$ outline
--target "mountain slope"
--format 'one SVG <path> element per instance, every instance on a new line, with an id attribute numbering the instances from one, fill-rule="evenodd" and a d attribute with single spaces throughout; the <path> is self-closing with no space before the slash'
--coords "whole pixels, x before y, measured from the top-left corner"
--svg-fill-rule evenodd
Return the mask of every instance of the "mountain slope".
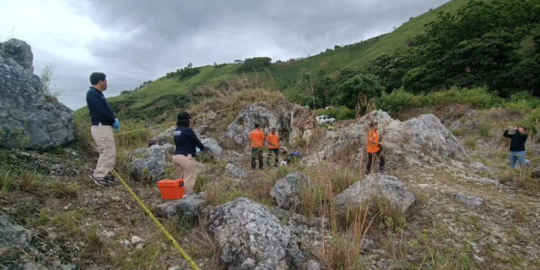
<path id="1" fill-rule="evenodd" d="M 245 75 L 249 78 L 258 77 L 264 77 L 261 81 L 273 80 L 276 88 L 280 89 L 286 97 L 301 90 L 307 86 L 303 81 L 302 72 L 310 72 L 313 77 L 316 72 L 323 71 L 330 75 L 339 69 L 350 67 L 359 68 L 365 65 L 382 53 L 406 47 L 409 40 L 416 35 L 424 31 L 426 24 L 436 19 L 438 11 L 453 12 L 468 2 L 468 0 L 453 0 L 420 16 L 411 19 L 392 32 L 381 36 L 332 50 L 299 60 L 272 64 L 266 70 L 255 73 L 251 72 Z M 115 110 L 121 110 L 125 113 L 124 117 L 135 118 L 152 118 L 170 109 L 185 106 L 180 100 L 187 100 L 186 95 L 199 87 L 217 87 L 220 83 L 238 78 L 244 75 L 237 72 L 239 64 L 229 64 L 221 67 L 211 66 L 200 67 L 200 73 L 184 80 L 180 81 L 178 77 L 169 78 L 163 77 L 149 84 L 134 92 L 110 98 L 108 98 Z M 87 108 L 80 108 L 75 115 L 81 116 L 87 113 Z M 141 110 L 152 108 L 153 112 L 142 114 Z"/>

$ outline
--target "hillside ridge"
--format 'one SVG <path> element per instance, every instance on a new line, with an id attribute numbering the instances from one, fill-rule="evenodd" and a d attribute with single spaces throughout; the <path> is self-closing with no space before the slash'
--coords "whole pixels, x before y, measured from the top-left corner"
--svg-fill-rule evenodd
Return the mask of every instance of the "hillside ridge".
<path id="1" fill-rule="evenodd" d="M 257 72 L 239 73 L 237 70 L 240 64 L 236 63 L 210 66 L 193 67 L 199 69 L 198 74 L 181 79 L 177 77 L 168 78 L 167 74 L 154 81 L 146 81 L 133 92 L 123 91 L 123 95 L 107 98 L 114 109 L 130 111 L 135 111 L 134 118 L 143 118 L 135 112 L 157 106 L 163 108 L 154 115 L 150 114 L 144 118 L 152 118 L 172 108 L 174 102 L 174 108 L 186 105 L 181 102 L 175 102 L 181 99 L 186 101 L 197 89 L 204 88 L 209 89 L 222 87 L 230 81 L 243 77 L 256 78 L 262 81 L 268 81 L 288 97 L 303 90 L 308 85 L 304 81 L 304 74 L 308 73 L 315 78 L 316 73 L 332 74 L 341 69 L 353 67 L 358 68 L 364 66 L 381 54 L 402 48 L 406 48 L 410 39 L 423 31 L 426 24 L 435 20 L 439 12 L 452 12 L 466 4 L 469 0 L 453 0 L 447 3 L 409 20 L 391 32 L 352 44 L 341 47 L 337 44 L 334 49 L 328 49 L 324 52 L 304 58 L 297 58 L 292 61 L 276 61 L 263 70 Z M 87 113 L 87 108 L 83 107 L 77 111 L 76 115 L 81 115 Z"/>

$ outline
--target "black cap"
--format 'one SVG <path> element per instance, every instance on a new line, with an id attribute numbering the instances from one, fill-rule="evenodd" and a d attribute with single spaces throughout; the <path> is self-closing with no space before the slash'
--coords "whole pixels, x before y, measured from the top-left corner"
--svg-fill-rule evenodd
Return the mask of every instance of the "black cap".
<path id="1" fill-rule="evenodd" d="M 178 115 L 177 119 L 191 119 L 190 115 L 186 112 L 180 112 Z"/>

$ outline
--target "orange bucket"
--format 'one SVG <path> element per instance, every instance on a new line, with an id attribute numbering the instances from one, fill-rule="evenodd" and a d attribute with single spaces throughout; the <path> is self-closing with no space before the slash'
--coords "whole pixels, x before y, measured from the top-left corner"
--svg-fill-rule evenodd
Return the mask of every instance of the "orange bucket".
<path id="1" fill-rule="evenodd" d="M 176 200 L 180 199 L 185 195 L 184 180 L 182 179 L 172 180 L 168 179 L 164 179 L 164 180 L 159 181 L 157 185 L 160 191 L 160 192 L 162 199 L 167 200 Z"/>

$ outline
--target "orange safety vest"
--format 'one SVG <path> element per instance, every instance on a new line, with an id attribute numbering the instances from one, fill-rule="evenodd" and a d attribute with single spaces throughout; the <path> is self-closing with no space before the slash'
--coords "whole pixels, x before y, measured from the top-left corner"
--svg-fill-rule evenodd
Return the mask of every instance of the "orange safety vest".
<path id="1" fill-rule="evenodd" d="M 379 145 L 375 143 L 369 143 L 370 139 L 373 142 L 379 142 L 379 137 L 378 133 L 374 130 L 370 130 L 368 133 L 368 137 L 367 150 L 368 153 L 375 153 L 379 151 Z"/>
<path id="2" fill-rule="evenodd" d="M 275 134 L 270 133 L 267 137 L 267 141 L 269 145 L 269 149 L 278 149 L 279 147 L 279 137 L 277 133 Z"/>
<path id="3" fill-rule="evenodd" d="M 263 146 L 264 136 L 264 132 L 263 132 L 259 129 L 254 129 L 250 134 L 251 146 L 254 148 L 262 148 Z"/>

